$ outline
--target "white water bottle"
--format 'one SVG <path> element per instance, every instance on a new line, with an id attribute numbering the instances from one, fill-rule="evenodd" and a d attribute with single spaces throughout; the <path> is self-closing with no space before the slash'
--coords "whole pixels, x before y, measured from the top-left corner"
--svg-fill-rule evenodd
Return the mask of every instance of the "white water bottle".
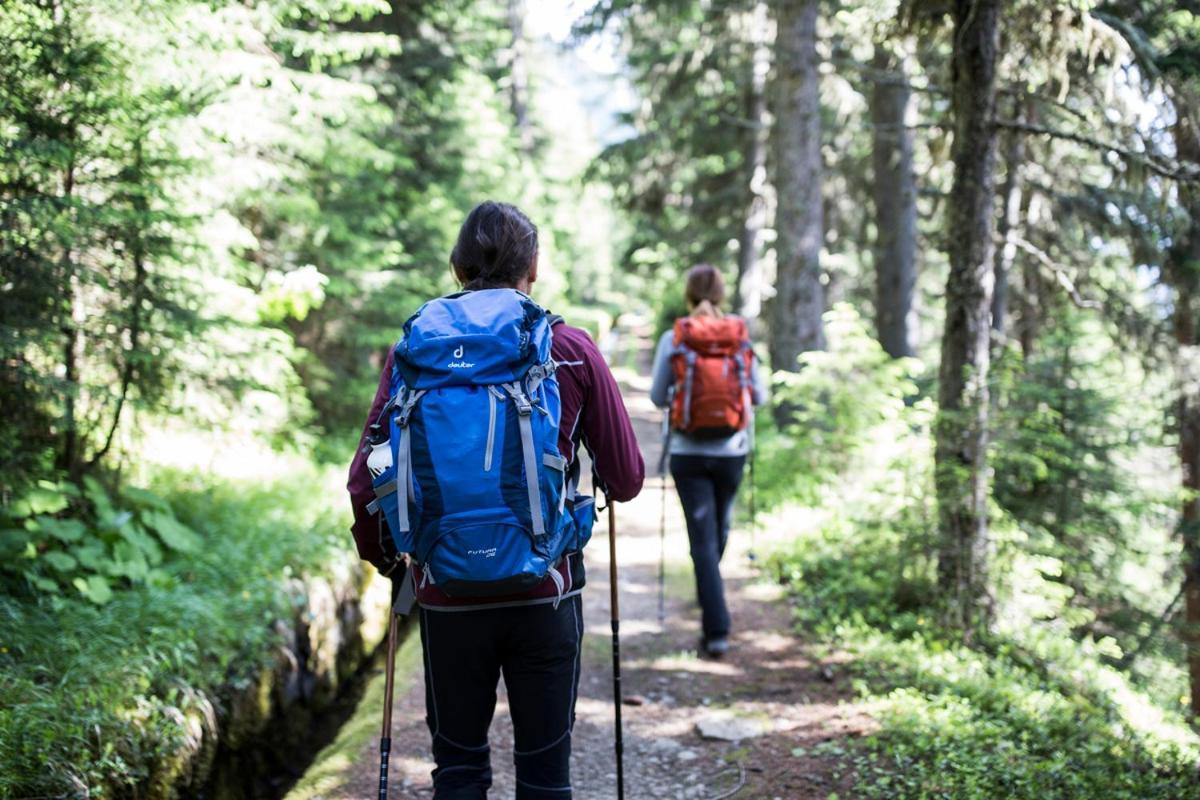
<path id="1" fill-rule="evenodd" d="M 370 453 L 367 460 L 368 469 L 373 478 L 377 478 L 393 464 L 390 441 L 385 439 L 384 441 L 372 444 Z"/>

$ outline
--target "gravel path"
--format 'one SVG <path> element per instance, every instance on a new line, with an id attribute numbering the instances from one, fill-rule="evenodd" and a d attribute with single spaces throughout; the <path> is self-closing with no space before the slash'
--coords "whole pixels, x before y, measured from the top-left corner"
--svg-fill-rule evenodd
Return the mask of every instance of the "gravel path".
<path id="1" fill-rule="evenodd" d="M 654 475 L 634 502 L 617 506 L 622 651 L 626 796 L 633 800 L 687 798 L 706 800 L 728 797 L 791 800 L 852 796 L 852 776 L 843 769 L 846 740 L 871 730 L 871 719 L 854 703 L 836 657 L 819 662 L 790 631 L 789 612 L 778 589 L 755 573 L 748 557 L 748 533 L 734 532 L 723 566 L 734 629 L 731 653 L 721 661 L 701 660 L 694 654 L 700 630 L 687 542 L 677 498 L 669 488 L 667 511 L 667 592 L 665 628 L 658 625 L 658 574 L 661 483 Z M 572 778 L 578 800 L 608 800 L 616 797 L 609 614 L 607 524 L 600 521 L 588 550 L 588 584 L 584 594 L 585 623 L 584 662 L 573 742 Z M 391 772 L 393 798 L 431 798 L 432 790 L 420 668 L 398 677 Z M 333 777 L 309 798 L 367 798 L 376 796 L 378 748 L 373 737 L 347 764 L 322 767 Z M 657 469 L 660 414 L 648 402 L 645 378 L 620 372 L 649 471 Z M 503 687 L 491 733 L 495 778 L 491 797 L 512 798 L 511 729 Z M 786 521 L 775 519 L 771 527 L 775 534 L 759 532 L 757 546 L 764 550 L 786 533 Z M 740 741 L 703 738 L 699 725 L 724 727 Z"/>

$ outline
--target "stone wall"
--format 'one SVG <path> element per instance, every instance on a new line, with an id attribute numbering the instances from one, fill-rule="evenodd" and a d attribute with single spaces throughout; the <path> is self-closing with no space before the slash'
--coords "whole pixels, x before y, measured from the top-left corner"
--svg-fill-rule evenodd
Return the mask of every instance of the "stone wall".
<path id="1" fill-rule="evenodd" d="M 281 785 L 299 774 L 321 737 L 325 717 L 335 710 L 338 699 L 386 635 L 387 582 L 348 558 L 332 566 L 330 575 L 292 580 L 287 587 L 294 603 L 291 617 L 275 621 L 275 649 L 264 666 L 251 676 L 234 679 L 212 697 L 184 688 L 177 719 L 183 735 L 176 748 L 162 759 L 156 772 L 134 797 L 156 800 L 203 798 L 207 800 L 240 800 L 278 797 Z"/>

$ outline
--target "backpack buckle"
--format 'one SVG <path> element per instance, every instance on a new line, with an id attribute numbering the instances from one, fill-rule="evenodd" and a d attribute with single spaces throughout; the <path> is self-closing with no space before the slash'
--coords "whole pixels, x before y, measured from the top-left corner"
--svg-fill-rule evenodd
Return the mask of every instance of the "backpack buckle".
<path id="1" fill-rule="evenodd" d="M 407 428 L 410 418 L 419 400 L 423 397 L 426 392 L 422 390 L 411 393 L 407 398 L 401 407 L 399 412 L 396 417 L 396 424 L 401 428 Z"/>
<path id="2" fill-rule="evenodd" d="M 504 388 L 513 399 L 519 415 L 524 416 L 530 416 L 533 410 L 533 406 L 528 396 L 517 383 L 511 383 L 509 384 L 502 384 Z"/>

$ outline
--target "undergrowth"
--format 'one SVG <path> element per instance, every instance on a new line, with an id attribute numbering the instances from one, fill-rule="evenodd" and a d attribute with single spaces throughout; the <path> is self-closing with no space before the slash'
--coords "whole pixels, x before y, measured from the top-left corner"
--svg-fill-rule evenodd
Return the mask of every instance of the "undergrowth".
<path id="1" fill-rule="evenodd" d="M 1102 662 L 1101 648 L 1071 641 L 1036 627 L 997 635 L 968 647 L 936 623 L 937 609 L 914 602 L 921 590 L 896 570 L 901 536 L 835 525 L 801 535 L 792 548 L 771 557 L 771 569 L 790 586 L 799 627 L 851 655 L 857 693 L 880 723 L 880 730 L 863 741 L 851 761 L 858 777 L 855 797 L 978 800 L 994 798 L 1107 798 L 1133 800 L 1200 797 L 1199 747 L 1179 716 L 1158 709 L 1120 673 Z"/>
<path id="2" fill-rule="evenodd" d="M 341 475 L 292 462 L 289 478 L 253 486 L 244 482 L 183 473 L 160 474 L 152 488 L 169 501 L 175 515 L 201 539 L 192 552 L 163 559 L 156 579 L 117 591 L 101 606 L 81 595 L 48 595 L 39 598 L 0 596 L 0 797 L 107 797 L 128 795 L 151 774 L 153 765 L 176 750 L 185 731 L 187 710 L 194 708 L 200 695 L 219 698 L 222 688 L 259 671 L 271 653 L 272 623 L 290 613 L 289 579 L 293 576 L 324 573 L 345 561 L 349 549 L 344 534 L 348 520 L 329 501 Z"/>
<path id="3" fill-rule="evenodd" d="M 1124 494 L 1090 497 L 1064 469 L 1074 464 L 1077 426 L 1059 425 L 1051 448 L 1021 416 L 999 417 L 1022 434 L 994 445 L 1010 472 L 1026 468 L 1047 491 L 1073 492 L 1074 516 L 1047 517 L 1018 491 L 992 506 L 994 626 L 969 643 L 944 621 L 936 589 L 937 518 L 932 487 L 932 401 L 919 390 L 920 363 L 889 360 L 853 313 L 840 307 L 827 316 L 833 351 L 808 355 L 801 373 L 777 377 L 776 400 L 792 410 L 792 424 L 782 434 L 766 424 L 760 432 L 760 496 L 780 511 L 791 532 L 800 518 L 811 522 L 766 563 L 792 595 L 796 624 L 809 637 L 848 654 L 857 692 L 880 726 L 851 749 L 846 767 L 856 774 L 855 798 L 963 800 L 1077 798 L 1124 800 L 1200 798 L 1200 741 L 1182 716 L 1179 697 L 1187 681 L 1170 648 L 1134 653 L 1138 669 L 1128 669 L 1125 647 L 1147 640 L 1142 628 L 1115 628 L 1110 597 L 1138 598 L 1128 618 L 1147 617 L 1172 589 L 1146 585 L 1144 565 L 1127 558 L 1126 571 L 1110 572 L 1103 592 L 1094 591 L 1090 562 L 1071 561 L 1067 544 L 1106 553 L 1104 536 L 1122 536 L 1110 550 L 1169 552 L 1171 532 L 1154 518 L 1097 532 L 1097 517 L 1115 503 L 1153 502 L 1156 494 L 1116 461 L 1101 465 Z M 1054 395 L 1038 399 L 1045 413 L 1110 413 L 1093 402 L 1058 412 Z M 1099 387 L 1081 365 L 1065 385 L 1080 393 Z M 1144 456 L 1131 446 L 1123 457 Z"/>

